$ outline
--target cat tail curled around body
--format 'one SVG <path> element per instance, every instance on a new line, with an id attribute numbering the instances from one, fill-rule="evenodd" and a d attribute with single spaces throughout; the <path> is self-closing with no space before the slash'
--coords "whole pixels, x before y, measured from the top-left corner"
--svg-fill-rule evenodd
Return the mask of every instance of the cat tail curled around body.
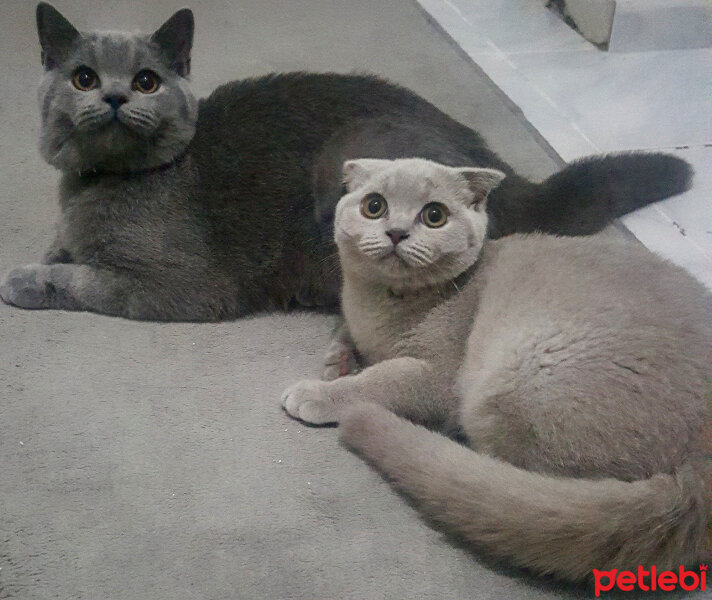
<path id="1" fill-rule="evenodd" d="M 640 564 L 645 568 L 655 565 L 659 571 L 694 565 L 708 557 L 706 490 L 701 465 L 685 463 L 673 474 L 659 474 L 645 480 L 628 482 L 611 479 L 590 480 L 551 476 L 523 470 L 503 461 L 478 453 L 443 436 L 411 423 L 376 405 L 360 403 L 350 408 L 341 421 L 341 439 L 344 444 L 362 456 L 411 499 L 427 517 L 455 533 L 486 553 L 537 573 L 575 582 L 591 579 L 593 569 L 603 570 L 622 569 L 636 571 Z"/>
<path id="2" fill-rule="evenodd" d="M 535 184 L 518 177 L 509 177 L 491 194 L 488 209 L 490 216 L 490 238 L 502 237 L 514 233 L 541 232 L 562 235 L 589 235 L 601 230 L 614 219 L 654 202 L 682 193 L 692 186 L 693 168 L 685 161 L 670 154 L 636 152 L 587 157 L 571 163 L 539 184 Z"/>

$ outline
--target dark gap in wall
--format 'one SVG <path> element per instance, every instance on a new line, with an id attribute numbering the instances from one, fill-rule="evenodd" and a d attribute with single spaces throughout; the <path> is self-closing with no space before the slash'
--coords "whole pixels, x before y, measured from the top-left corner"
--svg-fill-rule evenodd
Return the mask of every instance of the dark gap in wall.
<path id="1" fill-rule="evenodd" d="M 545 7 L 556 14 L 560 18 L 572 29 L 594 46 L 600 50 L 608 50 L 608 43 L 600 43 L 600 44 L 592 42 L 585 37 L 580 30 L 575 22 L 568 13 L 566 7 L 566 0 L 548 0 Z"/>

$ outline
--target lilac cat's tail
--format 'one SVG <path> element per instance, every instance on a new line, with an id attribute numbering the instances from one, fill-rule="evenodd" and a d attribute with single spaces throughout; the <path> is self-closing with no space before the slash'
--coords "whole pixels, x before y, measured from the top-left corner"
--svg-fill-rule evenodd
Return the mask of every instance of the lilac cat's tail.
<path id="1" fill-rule="evenodd" d="M 475 452 L 449 439 L 406 421 L 375 405 L 359 404 L 347 413 L 341 423 L 343 443 L 360 454 L 412 500 L 428 517 L 452 530 L 483 551 L 518 566 L 571 581 L 591 579 L 593 569 L 608 571 L 615 569 L 636 571 L 640 564 L 645 568 L 674 569 L 704 560 L 708 551 L 706 493 L 701 467 L 686 463 L 673 475 L 661 474 L 642 481 L 626 482 L 612 479 L 590 480 L 557 477 L 526 471 L 504 462 Z"/>

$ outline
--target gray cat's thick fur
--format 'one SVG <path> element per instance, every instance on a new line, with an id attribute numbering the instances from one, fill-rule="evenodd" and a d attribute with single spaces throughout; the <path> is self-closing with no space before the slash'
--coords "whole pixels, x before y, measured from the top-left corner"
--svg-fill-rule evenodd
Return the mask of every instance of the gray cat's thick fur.
<path id="1" fill-rule="evenodd" d="M 539 185 L 519 177 L 489 149 L 479 136 L 410 91 L 371 76 L 298 73 L 275 75 L 225 84 L 198 104 L 188 88 L 194 16 L 187 8 L 179 11 L 152 35 L 117 33 L 80 33 L 52 7 L 41 2 L 36 14 L 45 73 L 39 91 L 42 122 L 41 151 L 47 161 L 64 172 L 59 195 L 62 213 L 57 238 L 41 262 L 12 270 L 0 285 L 0 298 L 20 307 L 86 310 L 137 319 L 207 321 L 234 318 L 259 310 L 284 308 L 295 304 L 333 306 L 337 303 L 340 281 L 331 227 L 334 206 L 340 197 L 342 160 L 366 156 L 380 157 L 423 156 L 440 162 L 493 167 L 507 172 L 508 178 L 491 196 L 490 236 L 537 230 L 574 234 L 595 232 L 620 215 L 688 188 L 692 174 L 689 164 L 661 153 L 594 157 L 571 165 Z M 157 75 L 161 86 L 146 94 L 136 88 L 137 75 L 147 70 Z M 71 83 L 83 67 L 97 75 L 97 85 L 81 90 Z"/>
<path id="2" fill-rule="evenodd" d="M 709 548 L 706 534 L 710 505 L 704 436 L 710 432 L 709 400 L 712 389 L 712 299 L 703 286 L 681 269 L 632 244 L 595 238 L 561 238 L 537 234 L 486 241 L 485 196 L 503 176 L 494 170 L 448 167 L 416 159 L 395 161 L 357 160 L 344 165 L 348 191 L 336 208 L 336 234 L 344 277 L 342 307 L 351 337 L 366 367 L 361 373 L 331 381 L 303 380 L 285 391 L 282 404 L 291 415 L 311 423 L 341 422 L 343 442 L 366 458 L 431 517 L 486 552 L 531 570 L 570 580 L 584 580 L 596 569 L 674 568 L 706 559 Z M 426 227 L 420 212 L 427 203 L 439 202 L 449 210 L 448 222 L 440 228 Z M 380 218 L 365 218 L 359 205 L 374 192 L 384 197 L 389 207 Z M 465 437 L 468 448 L 421 426 Z"/>

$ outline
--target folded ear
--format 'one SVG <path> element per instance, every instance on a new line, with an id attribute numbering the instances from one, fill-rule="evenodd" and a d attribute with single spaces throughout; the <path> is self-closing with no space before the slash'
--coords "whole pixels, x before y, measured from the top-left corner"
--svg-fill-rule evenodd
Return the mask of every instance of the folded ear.
<path id="1" fill-rule="evenodd" d="M 165 22 L 151 37 L 151 41 L 159 47 L 164 58 L 172 69 L 181 76 L 185 77 L 190 73 L 191 53 L 194 30 L 194 19 L 192 11 L 188 7 L 178 11 Z"/>
<path id="2" fill-rule="evenodd" d="M 354 160 L 349 160 L 344 163 L 342 171 L 343 181 L 346 186 L 347 191 L 352 191 L 360 187 L 378 172 L 389 166 L 394 161 L 383 159 L 356 159 Z"/>
<path id="3" fill-rule="evenodd" d="M 478 211 L 484 211 L 488 194 L 499 185 L 501 181 L 505 178 L 505 174 L 499 170 L 482 168 L 460 168 L 455 170 L 464 178 L 472 195 L 472 206 Z"/>
<path id="4" fill-rule="evenodd" d="M 36 18 L 38 35 L 42 51 L 41 56 L 42 63 L 46 70 L 50 70 L 67 58 L 73 43 L 80 35 L 78 30 L 52 6 L 41 1 L 36 7 Z"/>

